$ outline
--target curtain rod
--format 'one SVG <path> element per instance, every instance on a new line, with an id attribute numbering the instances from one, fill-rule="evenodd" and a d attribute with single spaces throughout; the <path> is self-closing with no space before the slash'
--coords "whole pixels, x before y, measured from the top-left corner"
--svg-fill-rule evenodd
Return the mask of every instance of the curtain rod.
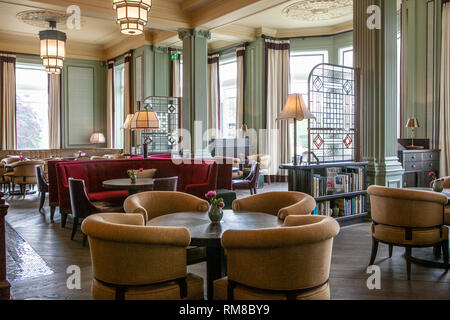
<path id="1" fill-rule="evenodd" d="M 9 51 L 0 51 L 0 53 L 10 54 L 19 55 L 26 56 L 35 57 L 39 57 L 40 59 L 40 55 L 36 54 L 22 53 L 13 52 Z"/>
<path id="2" fill-rule="evenodd" d="M 279 40 L 288 40 L 301 39 L 316 38 L 320 38 L 331 37 L 341 35 L 348 33 L 353 32 L 353 30 L 347 30 L 349 31 L 345 31 L 338 33 L 330 35 L 319 35 L 313 36 L 315 35 L 310 36 L 306 36 L 288 37 L 276 37 L 268 36 L 263 34 L 260 36 L 264 39 Z"/>
<path id="3" fill-rule="evenodd" d="M 230 53 L 234 51 L 239 48 L 244 46 L 245 47 L 249 45 L 249 42 L 246 42 L 241 44 L 221 50 L 217 51 L 212 51 L 209 53 L 207 54 L 217 54 L 222 55 L 228 53 Z"/>

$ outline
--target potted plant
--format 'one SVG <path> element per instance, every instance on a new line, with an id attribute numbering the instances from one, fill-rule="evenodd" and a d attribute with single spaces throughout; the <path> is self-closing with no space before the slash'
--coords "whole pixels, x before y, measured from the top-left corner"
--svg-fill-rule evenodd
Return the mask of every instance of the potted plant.
<path id="1" fill-rule="evenodd" d="M 434 172 L 429 172 L 428 176 L 432 179 L 432 183 L 433 191 L 438 192 L 442 192 L 444 189 L 444 179 L 438 179 L 436 173 Z"/>
<path id="2" fill-rule="evenodd" d="M 222 198 L 220 198 L 216 199 L 217 195 L 216 191 L 209 191 L 209 192 L 205 194 L 205 196 L 208 200 L 210 204 L 210 207 L 208 213 L 210 219 L 212 223 L 220 223 L 223 217 L 223 209 L 225 205 Z"/>
<path id="3" fill-rule="evenodd" d="M 138 169 L 140 170 L 128 170 L 128 175 L 131 180 L 132 185 L 133 184 L 136 184 L 137 178 L 138 171 L 139 172 L 143 172 L 143 168 Z"/>

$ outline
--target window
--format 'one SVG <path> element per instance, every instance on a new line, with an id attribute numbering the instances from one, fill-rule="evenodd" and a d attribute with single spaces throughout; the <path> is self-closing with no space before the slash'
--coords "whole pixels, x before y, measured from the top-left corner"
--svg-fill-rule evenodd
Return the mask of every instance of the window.
<path id="1" fill-rule="evenodd" d="M 124 117 L 124 63 L 114 67 L 114 117 L 113 121 L 114 125 L 114 148 L 118 149 L 122 149 L 124 145 L 124 137 L 123 130 L 121 129 L 125 120 Z"/>
<path id="2" fill-rule="evenodd" d="M 222 138 L 228 138 L 232 139 L 236 138 L 236 123 L 237 101 L 237 63 L 236 58 L 221 61 L 219 67 L 220 89 L 220 102 L 221 108 L 220 112 L 221 116 L 221 132 Z"/>
<path id="3" fill-rule="evenodd" d="M 19 150 L 34 149 L 49 149 L 49 118 L 48 114 L 49 110 L 48 91 L 48 75 L 43 66 L 41 65 L 17 63 L 16 66 L 16 117 L 17 139 L 17 147 Z"/>
<path id="4" fill-rule="evenodd" d="M 180 82 L 180 90 L 181 98 L 183 95 L 183 62 L 181 54 L 180 57 L 180 80 L 179 78 Z"/>
<path id="5" fill-rule="evenodd" d="M 347 48 L 343 48 L 339 49 L 339 64 L 347 67 L 353 67 L 353 47 L 345 47 Z"/>
<path id="6" fill-rule="evenodd" d="M 397 122 L 398 126 L 397 133 L 398 138 L 401 138 L 402 125 L 401 124 L 402 119 L 401 118 L 401 46 L 402 48 L 401 41 L 401 34 L 402 33 L 398 32 L 397 37 Z"/>
<path id="7" fill-rule="evenodd" d="M 315 51 L 311 52 L 292 52 L 291 55 L 290 67 L 291 79 L 291 93 L 298 93 L 303 95 L 306 104 L 308 104 L 308 77 L 313 68 L 319 64 L 324 63 L 328 63 L 328 51 Z M 308 150 L 308 121 L 302 121 L 297 123 L 297 154 L 299 155 Z M 293 124 L 290 128 L 291 136 L 293 136 L 294 129 Z M 291 150 L 294 150 L 293 139 L 291 140 Z"/>

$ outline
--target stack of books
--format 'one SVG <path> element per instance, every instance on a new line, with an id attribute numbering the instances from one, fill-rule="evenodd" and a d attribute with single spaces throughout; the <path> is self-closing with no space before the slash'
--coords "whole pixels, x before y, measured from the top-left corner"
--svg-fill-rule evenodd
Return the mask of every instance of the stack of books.
<path id="1" fill-rule="evenodd" d="M 364 213 L 365 211 L 365 196 L 356 196 L 358 197 L 351 198 L 347 198 L 335 199 L 334 201 L 336 206 L 337 205 L 339 209 L 339 215 L 340 217 L 345 216 L 349 216 Z"/>

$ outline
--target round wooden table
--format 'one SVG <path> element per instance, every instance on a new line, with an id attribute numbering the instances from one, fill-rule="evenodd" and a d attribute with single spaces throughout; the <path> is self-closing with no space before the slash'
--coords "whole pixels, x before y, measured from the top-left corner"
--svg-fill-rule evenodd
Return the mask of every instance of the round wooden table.
<path id="1" fill-rule="evenodd" d="M 435 247 L 432 254 L 431 253 L 421 258 L 413 257 L 411 257 L 411 261 L 415 263 L 430 267 L 439 268 L 447 268 L 446 264 L 442 261 L 441 256 L 441 252 L 440 248 Z M 431 188 L 419 187 L 413 187 L 409 188 L 406 189 L 408 189 L 420 191 L 430 191 L 434 192 L 435 191 Z M 450 205 L 450 189 L 443 189 L 442 194 L 446 196 L 448 200 L 448 205 Z"/>
<path id="2" fill-rule="evenodd" d="M 221 239 L 224 232 L 228 230 L 251 230 L 282 227 L 283 221 L 279 220 L 276 216 L 264 213 L 250 212 L 235 212 L 231 210 L 224 210 L 224 214 L 221 223 L 211 223 L 207 212 L 183 212 L 165 215 L 150 220 L 146 225 L 153 226 L 178 227 L 185 227 L 190 231 L 191 237 L 191 246 L 197 246 L 206 247 L 207 257 L 207 291 L 208 299 L 213 299 L 213 281 L 226 276 L 226 262 L 224 252 L 221 246 Z"/>
<path id="3" fill-rule="evenodd" d="M 122 179 L 116 179 L 104 181 L 103 184 L 105 188 L 117 190 L 128 190 L 130 195 L 135 194 L 142 190 L 153 190 L 154 179 L 144 178 L 138 178 L 135 184 L 131 183 L 131 179 L 127 178 Z"/>

